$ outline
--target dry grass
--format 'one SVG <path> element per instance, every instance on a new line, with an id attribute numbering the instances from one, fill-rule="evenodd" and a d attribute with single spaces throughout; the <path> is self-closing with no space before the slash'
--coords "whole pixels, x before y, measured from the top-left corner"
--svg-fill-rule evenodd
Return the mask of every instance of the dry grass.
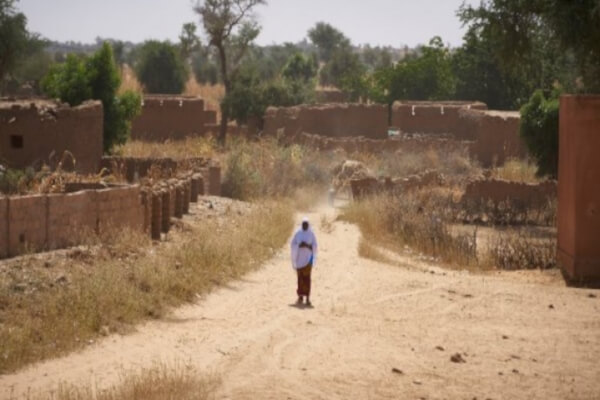
<path id="1" fill-rule="evenodd" d="M 530 183 L 540 183 L 540 178 L 536 176 L 537 166 L 533 163 L 527 160 L 512 159 L 505 162 L 503 166 L 495 168 L 491 170 L 491 178 L 517 182 Z"/>
<path id="2" fill-rule="evenodd" d="M 125 144 L 116 148 L 114 153 L 125 157 L 160 158 L 165 158 L 184 159 L 194 157 L 202 157 L 213 158 L 218 157 L 216 141 L 211 137 L 191 137 L 183 140 L 173 141 L 168 141 L 159 143 L 136 141 L 129 141 Z"/>
<path id="3" fill-rule="evenodd" d="M 406 193 L 399 197 L 388 195 L 375 196 L 351 203 L 344 211 L 342 219 L 358 224 L 364 237 L 369 239 L 360 243 L 359 251 L 363 257 L 385 262 L 385 254 L 381 254 L 373 243 L 394 251 L 403 252 L 408 248 L 412 252 L 416 251 L 448 266 L 474 270 L 486 270 L 494 268 L 507 270 L 530 269 L 547 269 L 556 267 L 555 255 L 556 251 L 556 235 L 553 229 L 542 226 L 522 226 L 518 228 L 492 227 L 496 232 L 488 239 L 480 235 L 477 227 L 462 226 L 458 229 L 452 225 L 452 208 L 458 206 L 441 191 L 431 191 L 424 192 Z"/>
<path id="4" fill-rule="evenodd" d="M 208 219 L 184 236 L 181 241 L 157 249 L 150 246 L 148 240 L 124 232 L 119 248 L 111 248 L 108 257 L 99 259 L 81 254 L 82 262 L 78 264 L 73 259 L 66 276 L 58 279 L 50 264 L 46 275 L 21 267 L 0 275 L 0 373 L 9 372 L 29 363 L 63 354 L 82 346 L 100 335 L 115 331 L 127 331 L 132 324 L 143 319 L 160 317 L 172 307 L 195 300 L 198 293 L 204 293 L 259 266 L 284 244 L 293 229 L 292 207 L 288 201 L 257 206 L 246 214 L 231 213 L 226 223 L 218 219 Z"/>
<path id="5" fill-rule="evenodd" d="M 118 384 L 108 388 L 98 390 L 93 387 L 79 387 L 71 385 L 61 384 L 56 391 L 45 396 L 29 397 L 29 400 L 40 400 L 44 399 L 59 400 L 86 400 L 90 399 L 101 400 L 204 400 L 213 399 L 216 390 L 220 384 L 219 379 L 211 376 L 203 376 L 197 373 L 192 367 L 179 365 L 172 366 L 158 365 L 149 369 L 145 369 L 138 373 L 129 373 L 124 375 Z"/>
<path id="6" fill-rule="evenodd" d="M 312 191 L 321 191 L 324 195 L 331 178 L 330 173 L 334 160 L 320 153 L 298 145 L 282 146 L 273 138 L 267 138 L 257 141 L 251 141 L 237 138 L 229 141 L 224 163 L 225 172 L 223 182 L 223 194 L 233 198 L 243 199 L 272 198 L 270 197 L 305 195 L 296 191 L 300 188 L 313 187 Z"/>
<path id="7" fill-rule="evenodd" d="M 222 84 L 210 85 L 202 84 L 198 83 L 193 75 L 191 75 L 186 84 L 184 91 L 184 95 L 194 96 L 198 96 L 204 99 L 207 109 L 219 111 L 221 102 L 225 95 L 225 89 Z"/>
<path id="8" fill-rule="evenodd" d="M 477 266 L 477 250 L 475 234 L 464 233 L 456 235 L 451 233 L 448 227 L 444 210 L 448 200 L 435 195 L 430 191 L 423 191 L 403 195 L 398 197 L 387 195 L 374 196 L 363 200 L 351 203 L 344 211 L 342 218 L 359 226 L 363 235 L 373 241 L 395 251 L 404 251 L 405 246 L 434 258 L 438 261 L 448 265 L 463 268 L 472 268 Z"/>
<path id="9" fill-rule="evenodd" d="M 359 256 L 368 259 L 378 262 L 391 265 L 395 265 L 397 263 L 389 257 L 383 252 L 363 237 L 359 240 L 358 251 Z"/>
<path id="10" fill-rule="evenodd" d="M 133 91 L 139 93 L 143 93 L 143 87 L 136 77 L 135 73 L 132 68 L 128 64 L 123 64 L 121 71 L 121 85 L 118 91 L 119 95 L 127 91 Z"/>
<path id="11" fill-rule="evenodd" d="M 510 229 L 504 232 L 498 233 L 488 246 L 488 251 L 487 258 L 484 262 L 497 268 L 507 270 L 532 269 L 550 269 L 556 267 L 556 237 L 549 235 L 541 235 L 529 226 L 528 228 Z"/>
<path id="12" fill-rule="evenodd" d="M 428 151 L 421 153 L 406 153 L 384 152 L 379 154 L 365 153 L 354 153 L 350 155 L 351 158 L 364 163 L 376 176 L 404 177 L 421 173 L 426 170 L 435 170 L 444 174 L 450 184 L 457 183 L 457 184 L 482 175 L 482 171 L 480 167 L 471 161 L 468 156 L 461 151 L 440 152 L 430 148 Z"/>

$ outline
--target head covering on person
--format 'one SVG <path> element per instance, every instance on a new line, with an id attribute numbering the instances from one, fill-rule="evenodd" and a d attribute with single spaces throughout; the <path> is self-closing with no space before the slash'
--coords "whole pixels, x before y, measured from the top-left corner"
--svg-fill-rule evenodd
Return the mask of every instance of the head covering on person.
<path id="1" fill-rule="evenodd" d="M 292 265 L 294 269 L 301 269 L 309 265 L 315 266 L 316 262 L 317 248 L 316 236 L 312 230 L 308 217 L 303 217 L 301 226 L 294 235 L 291 244 L 291 253 Z"/>

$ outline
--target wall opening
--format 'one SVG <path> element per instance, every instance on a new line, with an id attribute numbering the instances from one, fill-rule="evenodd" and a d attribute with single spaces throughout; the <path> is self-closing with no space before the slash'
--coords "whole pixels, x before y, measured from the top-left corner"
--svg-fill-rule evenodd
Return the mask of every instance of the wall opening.
<path id="1" fill-rule="evenodd" d="M 10 135 L 10 144 L 11 148 L 16 149 L 22 149 L 23 147 L 23 136 L 19 135 Z"/>

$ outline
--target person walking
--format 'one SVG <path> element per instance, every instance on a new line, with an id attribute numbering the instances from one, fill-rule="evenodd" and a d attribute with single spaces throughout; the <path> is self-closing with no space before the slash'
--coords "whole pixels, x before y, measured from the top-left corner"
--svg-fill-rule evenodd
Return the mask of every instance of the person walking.
<path id="1" fill-rule="evenodd" d="M 318 246 L 315 234 L 312 230 L 308 218 L 302 220 L 301 228 L 295 233 L 291 242 L 291 251 L 292 265 L 297 273 L 297 293 L 298 299 L 296 305 L 303 305 L 303 297 L 306 297 L 306 306 L 311 306 L 310 298 L 311 290 L 311 276 L 312 270 L 316 263 L 316 258 Z"/>

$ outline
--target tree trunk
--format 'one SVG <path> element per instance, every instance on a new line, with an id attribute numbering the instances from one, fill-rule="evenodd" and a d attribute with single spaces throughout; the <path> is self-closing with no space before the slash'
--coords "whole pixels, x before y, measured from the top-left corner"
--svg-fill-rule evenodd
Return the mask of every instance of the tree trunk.
<path id="1" fill-rule="evenodd" d="M 225 101 L 230 91 L 230 83 L 228 74 L 227 69 L 227 62 L 225 50 L 223 44 L 217 45 L 220 58 L 221 70 L 222 77 L 225 88 Z M 220 106 L 221 112 L 221 117 L 219 134 L 218 139 L 219 144 L 223 146 L 226 142 L 227 128 L 229 117 L 229 108 L 224 106 L 222 101 Z"/>

